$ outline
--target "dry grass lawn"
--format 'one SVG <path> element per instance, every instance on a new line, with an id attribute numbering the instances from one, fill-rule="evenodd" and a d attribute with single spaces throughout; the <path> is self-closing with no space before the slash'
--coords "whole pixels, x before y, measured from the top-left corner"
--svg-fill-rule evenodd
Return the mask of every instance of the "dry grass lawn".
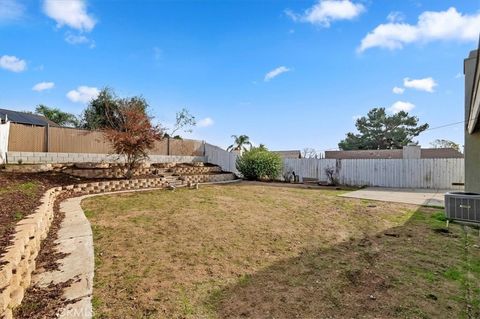
<path id="1" fill-rule="evenodd" d="M 340 191 L 303 189 L 242 184 L 202 187 L 198 190 L 155 191 L 94 197 L 83 201 L 83 207 L 92 224 L 96 257 L 96 269 L 94 287 L 94 306 L 97 318 L 396 318 L 477 318 L 480 314 L 480 252 L 478 235 L 467 228 L 466 234 L 459 225 L 452 225 L 449 232 L 444 232 L 443 213 L 437 209 L 337 197 Z"/>

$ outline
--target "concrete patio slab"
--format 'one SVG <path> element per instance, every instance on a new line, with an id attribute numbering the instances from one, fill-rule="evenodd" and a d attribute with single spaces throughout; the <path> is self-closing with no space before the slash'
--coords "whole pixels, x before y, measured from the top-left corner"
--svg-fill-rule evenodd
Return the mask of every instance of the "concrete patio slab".
<path id="1" fill-rule="evenodd" d="M 433 206 L 444 207 L 444 194 L 450 190 L 417 189 L 382 188 L 374 187 L 368 187 L 368 188 L 346 193 L 339 196 L 345 197 L 363 199 L 391 202 L 403 203 L 427 206 Z"/>

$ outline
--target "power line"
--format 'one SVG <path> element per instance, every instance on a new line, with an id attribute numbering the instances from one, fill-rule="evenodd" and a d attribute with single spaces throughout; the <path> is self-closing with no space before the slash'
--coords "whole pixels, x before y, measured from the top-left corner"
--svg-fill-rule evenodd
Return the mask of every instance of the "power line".
<path id="1" fill-rule="evenodd" d="M 446 127 L 452 126 L 465 123 L 467 121 L 458 121 L 460 122 L 456 122 L 442 125 L 439 126 L 426 129 L 424 132 L 427 131 L 433 130 Z"/>
<path id="2" fill-rule="evenodd" d="M 466 123 L 467 121 L 464 120 L 464 121 L 455 122 L 442 125 L 439 126 L 426 129 L 425 131 L 437 129 L 447 127 Z M 468 122 L 476 120 L 473 118 L 472 118 L 468 120 Z"/>

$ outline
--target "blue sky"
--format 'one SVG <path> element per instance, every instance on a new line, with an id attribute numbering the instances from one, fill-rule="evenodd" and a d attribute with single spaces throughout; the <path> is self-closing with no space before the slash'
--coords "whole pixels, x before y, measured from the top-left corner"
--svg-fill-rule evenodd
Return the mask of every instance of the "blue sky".
<path id="1" fill-rule="evenodd" d="M 201 124 L 189 135 L 224 147 L 230 144 L 232 134 L 248 134 L 255 143 L 264 143 L 271 149 L 301 149 L 311 147 L 319 150 L 334 149 L 347 132 L 354 130 L 354 117 L 366 114 L 372 107 L 385 107 L 392 112 L 402 109 L 408 110 L 432 127 L 462 121 L 464 104 L 463 59 L 476 47 L 480 30 L 480 0 L 456 1 L 430 0 L 381 1 L 365 0 L 291 1 L 162 1 L 0 0 L 0 109 L 31 110 L 41 103 L 80 115 L 89 98 L 104 86 L 112 87 L 120 96 L 143 95 L 151 105 L 151 114 L 165 126 L 173 122 L 176 111 L 186 106 Z M 463 145 L 462 124 L 424 132 L 418 139 L 423 147 L 437 138 L 446 138 Z"/>

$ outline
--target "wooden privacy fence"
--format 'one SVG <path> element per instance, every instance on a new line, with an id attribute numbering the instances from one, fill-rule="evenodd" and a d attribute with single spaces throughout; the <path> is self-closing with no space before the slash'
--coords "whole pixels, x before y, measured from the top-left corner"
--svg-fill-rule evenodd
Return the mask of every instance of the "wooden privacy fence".
<path id="1" fill-rule="evenodd" d="M 11 123 L 8 144 L 8 151 L 13 152 L 39 152 L 72 153 L 108 154 L 112 153 L 112 149 L 102 132 L 58 127 L 42 127 L 17 124 Z M 184 139 L 180 140 L 176 139 L 165 139 L 155 143 L 155 147 L 149 154 L 156 155 L 202 156 L 204 155 L 204 142 L 195 140 Z"/>
<path id="2" fill-rule="evenodd" d="M 297 174 L 305 178 L 315 178 L 322 181 L 326 181 L 325 168 L 330 167 L 335 170 L 335 175 L 340 184 L 356 186 L 371 186 L 401 188 L 453 189 L 462 189 L 464 181 L 464 158 L 446 158 L 444 159 L 345 159 L 341 160 L 329 159 L 284 159 L 284 172 L 293 170 Z"/>

